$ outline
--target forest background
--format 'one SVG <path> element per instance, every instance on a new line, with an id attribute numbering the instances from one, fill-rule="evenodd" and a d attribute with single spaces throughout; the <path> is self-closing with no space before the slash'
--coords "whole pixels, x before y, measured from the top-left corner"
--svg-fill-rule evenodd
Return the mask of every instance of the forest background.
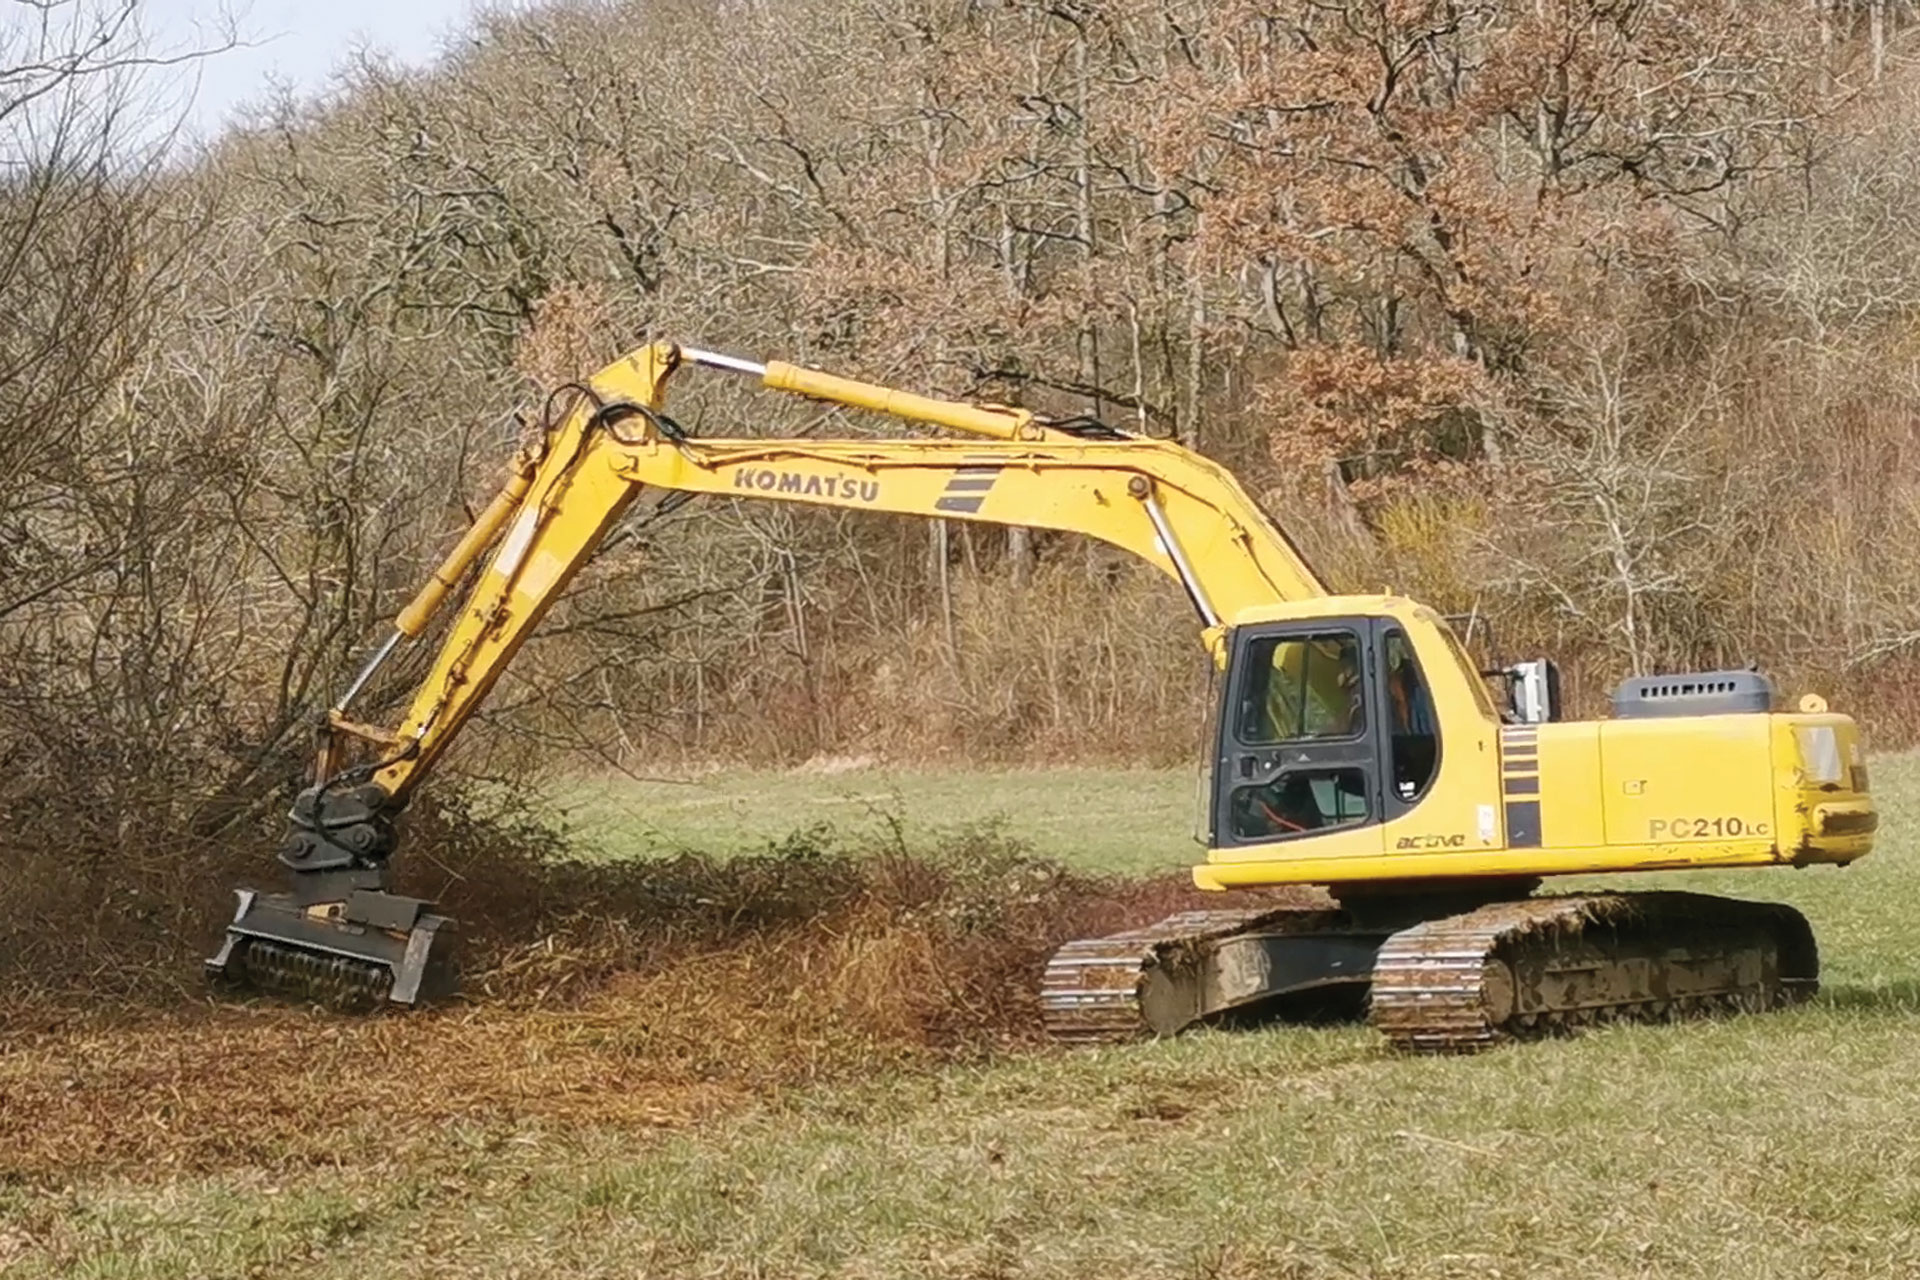
<path id="1" fill-rule="evenodd" d="M 1501 656 L 1557 656 L 1576 712 L 1595 713 L 1624 674 L 1762 662 L 1790 690 L 1821 689 L 1892 746 L 1920 732 L 1920 332 L 1920 84 L 1907 58 L 1914 9 L 1895 0 L 1226 0 L 569 3 L 483 15 L 425 72 L 361 58 L 323 101 L 287 100 L 201 150 L 155 141 L 133 0 L 71 0 L 9 30 L 0 79 L 0 801 L 15 832 L 41 824 L 108 857 L 272 823 L 302 771 L 312 723 L 480 501 L 547 391 L 658 335 L 952 396 L 997 399 L 1177 439 L 1228 464 L 1339 588 L 1398 591 L 1489 622 Z M 1149 569 L 1071 537 L 706 500 L 622 525 L 504 684 L 460 763 L 469 773 L 801 760 L 840 753 L 906 761 L 1169 763 L 1193 758 L 1208 674 L 1183 597 Z M 675 412 L 697 434 L 863 434 L 892 428 L 689 375 Z M 372 688 L 368 715 L 392 710 L 424 670 L 425 645 Z"/>

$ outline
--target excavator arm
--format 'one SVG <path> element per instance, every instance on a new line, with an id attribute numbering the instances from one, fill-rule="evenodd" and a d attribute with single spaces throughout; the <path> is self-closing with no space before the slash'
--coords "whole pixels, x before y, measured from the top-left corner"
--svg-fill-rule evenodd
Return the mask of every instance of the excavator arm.
<path id="1" fill-rule="evenodd" d="M 775 362 L 763 365 L 659 342 L 635 351 L 594 375 L 567 416 L 515 459 L 506 484 L 397 619 L 394 630 L 327 716 L 312 786 L 297 799 L 279 860 L 291 875 L 291 891 L 273 896 L 242 889 L 240 908 L 208 970 L 219 978 L 343 1004 L 414 1003 L 449 988 L 453 978 L 436 938 L 450 925 L 425 902 L 386 891 L 395 819 L 567 585 L 643 489 L 740 497 L 1073 531 L 1131 551 L 1178 581 L 1193 604 L 1216 661 L 1224 661 L 1224 628 L 1246 609 L 1325 596 L 1326 587 L 1226 470 L 1181 446 L 1080 421 L 1052 422 L 1021 409 L 944 401 Z M 977 439 L 800 440 L 691 438 L 665 411 L 667 382 L 689 364 L 752 376 L 773 390 L 967 433 Z M 492 553 L 464 595 L 433 665 L 400 723 L 390 730 L 349 719 L 350 702 L 399 645 L 418 638 L 491 547 Z M 370 761 L 345 763 L 353 739 L 373 751 Z"/>
<path id="2" fill-rule="evenodd" d="M 552 434 L 542 456 L 523 458 L 496 502 L 396 626 L 401 634 L 419 634 L 434 606 L 483 548 L 491 524 L 505 532 L 392 743 L 396 751 L 372 780 L 398 800 L 440 755 L 558 595 L 637 496 L 646 488 L 1055 529 L 1091 535 L 1140 556 L 1181 583 L 1214 643 L 1223 624 L 1248 607 L 1323 596 L 1326 588 L 1228 471 L 1174 443 L 1102 430 L 1096 439 L 1079 438 L 1020 411 L 938 401 L 778 364 L 763 367 L 765 385 L 850 406 L 999 437 L 991 441 L 691 439 L 662 412 L 666 382 L 690 357 L 678 347 L 656 343 L 603 370 L 589 383 L 591 393 Z M 698 353 L 693 357 L 738 370 L 745 363 Z"/>

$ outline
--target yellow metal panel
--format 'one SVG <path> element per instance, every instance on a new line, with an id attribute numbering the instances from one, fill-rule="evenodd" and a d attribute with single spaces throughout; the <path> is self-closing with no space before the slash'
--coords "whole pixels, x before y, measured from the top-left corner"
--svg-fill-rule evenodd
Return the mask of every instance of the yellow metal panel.
<path id="1" fill-rule="evenodd" d="M 1132 483 L 1146 480 L 1212 604 L 1224 618 L 1235 616 L 1250 603 L 1320 596 L 1323 586 L 1226 471 L 1170 442 L 1147 440 L 1020 444 L 991 441 L 813 441 L 701 439 L 672 444 L 651 436 L 615 451 L 610 463 L 632 483 L 675 490 L 1073 531 L 1109 542 L 1180 578 Z"/>
<path id="2" fill-rule="evenodd" d="M 1437 772 L 1424 796 L 1407 814 L 1385 825 L 1382 832 L 1384 851 L 1391 860 L 1436 850 L 1471 851 L 1498 850 L 1502 845 L 1501 811 L 1498 802 L 1499 771 L 1495 726 L 1454 706 L 1437 714 L 1441 740 Z M 1318 856 L 1318 850 L 1301 849 L 1297 857 Z"/>
<path id="3" fill-rule="evenodd" d="M 1618 845 L 1675 845 L 1686 847 L 1738 840 L 1761 840 L 1771 846 L 1776 836 L 1771 736 L 1768 716 L 1747 714 L 1612 720 L 1599 724 L 1607 844 Z"/>
<path id="4" fill-rule="evenodd" d="M 1539 738 L 1542 846 L 1557 849 L 1591 847 L 1606 844 L 1608 839 L 1602 795 L 1601 726 L 1598 722 L 1565 722 L 1540 726 Z"/>

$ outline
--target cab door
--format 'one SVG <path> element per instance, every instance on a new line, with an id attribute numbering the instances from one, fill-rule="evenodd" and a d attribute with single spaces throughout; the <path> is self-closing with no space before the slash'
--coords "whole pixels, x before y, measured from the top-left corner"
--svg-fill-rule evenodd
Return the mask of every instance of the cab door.
<path id="1" fill-rule="evenodd" d="M 1213 791 L 1213 846 L 1220 849 L 1290 840 L 1379 823 L 1388 817 L 1382 777 L 1388 746 L 1380 730 L 1386 688 L 1379 674 L 1377 620 L 1362 618 L 1244 627 L 1235 632 L 1220 711 Z"/>

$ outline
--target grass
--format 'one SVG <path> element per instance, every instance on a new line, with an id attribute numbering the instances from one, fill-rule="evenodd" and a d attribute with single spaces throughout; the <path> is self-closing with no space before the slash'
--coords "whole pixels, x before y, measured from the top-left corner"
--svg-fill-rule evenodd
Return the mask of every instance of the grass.
<path id="1" fill-rule="evenodd" d="M 1910 1139 L 1920 1094 L 1920 963 L 1911 946 L 1920 892 L 1920 757 L 1875 763 L 1887 835 L 1876 855 L 1854 869 L 1651 878 L 1647 881 L 1791 900 L 1812 918 L 1826 957 L 1826 991 L 1813 1005 L 1774 1016 L 1656 1028 L 1623 1028 L 1466 1059 L 1398 1058 L 1363 1028 L 1269 1028 L 1094 1052 L 1020 1052 L 936 1070 L 888 1068 L 857 1078 L 725 1100 L 690 1117 L 638 1122 L 631 1091 L 610 1098 L 604 1115 L 579 1106 L 462 1119 L 454 1108 L 423 1141 L 385 1141 L 378 1127 L 330 1152 L 301 1146 L 226 1167 L 148 1167 L 0 1183 L 0 1274 L 26 1276 L 405 1276 L 1018 1277 L 1891 1276 L 1920 1274 L 1920 1170 Z M 909 823 L 992 818 L 997 797 L 1020 796 L 1007 827 L 1086 865 L 1151 847 L 1184 861 L 1186 775 L 886 775 Z M 788 827 L 843 811 L 873 778 L 751 778 L 718 781 L 732 798 L 778 793 Z M 647 816 L 663 850 L 724 837 L 725 821 L 696 806 Z M 1097 786 L 1132 842 L 1077 845 L 1074 806 L 1089 792 L 1062 779 Z M 237 1059 L 232 1036 L 207 1053 Z"/>
<path id="2" fill-rule="evenodd" d="M 838 772 L 808 770 L 713 773 L 677 779 L 570 781 L 554 788 L 551 808 L 582 848 L 607 858 L 687 852 L 716 856 L 762 849 L 798 830 L 823 824 L 852 839 L 890 843 L 897 835 L 913 842 L 958 828 L 994 823 L 1030 846 L 1037 855 L 1090 871 L 1133 875 L 1186 867 L 1201 855 L 1192 835 L 1197 811 L 1197 785 L 1193 771 L 1066 769 L 984 772 L 864 767 Z"/>

